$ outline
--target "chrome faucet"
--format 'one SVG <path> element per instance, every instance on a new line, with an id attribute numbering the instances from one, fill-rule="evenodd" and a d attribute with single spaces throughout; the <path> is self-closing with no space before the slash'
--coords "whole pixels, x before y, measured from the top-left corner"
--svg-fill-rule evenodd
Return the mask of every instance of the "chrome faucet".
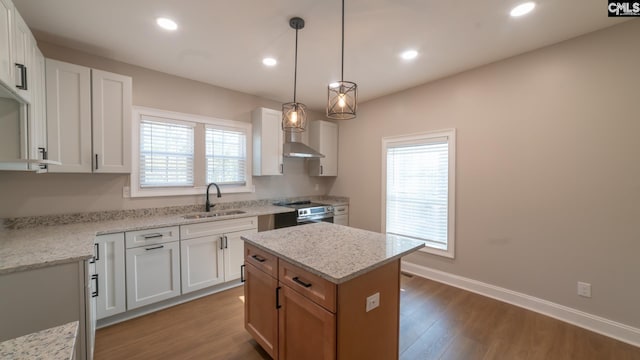
<path id="1" fill-rule="evenodd" d="M 220 189 L 218 185 L 214 183 L 209 183 L 211 184 L 208 184 L 206 192 L 206 205 L 205 203 L 206 212 L 210 212 L 211 208 L 215 206 L 215 204 L 211 205 L 209 197 L 209 191 L 211 186 L 213 185 L 216 187 L 217 191 L 217 197 L 220 198 L 221 196 L 221 194 Z"/>

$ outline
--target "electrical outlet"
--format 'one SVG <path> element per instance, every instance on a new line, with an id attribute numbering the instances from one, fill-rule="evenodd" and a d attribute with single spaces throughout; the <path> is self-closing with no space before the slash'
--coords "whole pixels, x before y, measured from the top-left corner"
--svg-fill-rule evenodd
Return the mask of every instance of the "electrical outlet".
<path id="1" fill-rule="evenodd" d="M 577 294 L 582 297 L 591 298 L 591 283 L 579 282 L 577 284 Z"/>
<path id="2" fill-rule="evenodd" d="M 316 183 L 314 187 L 315 191 L 319 191 L 319 184 Z"/>
<path id="3" fill-rule="evenodd" d="M 368 312 L 376 308 L 380 305 L 380 293 L 378 292 L 366 298 L 366 312 Z"/>
<path id="4" fill-rule="evenodd" d="M 123 198 L 129 198 L 131 197 L 131 193 L 130 188 L 129 186 L 124 186 L 123 189 Z"/>

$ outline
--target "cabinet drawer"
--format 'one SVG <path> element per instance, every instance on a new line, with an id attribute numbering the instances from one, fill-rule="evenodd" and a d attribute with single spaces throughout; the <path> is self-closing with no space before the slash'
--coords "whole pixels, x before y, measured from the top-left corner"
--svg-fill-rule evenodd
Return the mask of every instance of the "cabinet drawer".
<path id="1" fill-rule="evenodd" d="M 182 240 L 206 236 L 253 229 L 257 229 L 257 217 L 253 217 L 239 218 L 235 219 L 214 221 L 184 225 L 180 225 L 180 234 Z"/>
<path id="2" fill-rule="evenodd" d="M 279 280 L 282 284 L 286 285 L 324 308 L 334 313 L 336 312 L 336 285 L 299 267 L 280 259 L 278 264 L 279 272 Z"/>
<path id="3" fill-rule="evenodd" d="M 343 215 L 348 214 L 348 205 L 341 205 L 337 206 L 334 206 L 334 215 Z"/>
<path id="4" fill-rule="evenodd" d="M 179 240 L 179 227 L 177 226 L 157 228 L 135 231 L 125 232 L 125 241 L 127 249 L 136 247 L 169 242 Z"/>
<path id="5" fill-rule="evenodd" d="M 262 250 L 254 246 L 245 243 L 244 248 L 245 258 L 245 262 L 253 265 L 257 268 L 263 271 L 273 277 L 277 278 L 278 265 L 278 261 L 277 257 Z"/>

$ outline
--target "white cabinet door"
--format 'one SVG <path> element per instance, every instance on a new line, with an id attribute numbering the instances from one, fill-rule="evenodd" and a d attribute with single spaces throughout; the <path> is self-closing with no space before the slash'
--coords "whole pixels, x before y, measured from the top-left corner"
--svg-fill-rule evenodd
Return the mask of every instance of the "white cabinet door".
<path id="1" fill-rule="evenodd" d="M 323 158 L 309 160 L 309 174 L 312 176 L 337 176 L 338 172 L 338 124 L 326 121 L 319 120 L 312 121 L 309 127 L 309 146 L 326 156 Z"/>
<path id="2" fill-rule="evenodd" d="M 97 296 L 97 319 L 100 319 L 121 313 L 126 310 L 125 275 L 125 254 L 124 233 L 113 234 L 97 236 L 95 240 L 96 248 L 95 261 L 98 287 Z"/>
<path id="3" fill-rule="evenodd" d="M 244 242 L 241 238 L 242 235 L 257 233 L 257 229 L 250 230 L 225 234 L 224 267 L 224 281 L 226 282 L 241 278 L 241 267 L 244 263 Z"/>
<path id="4" fill-rule="evenodd" d="M 7 87 L 13 87 L 14 81 L 14 63 L 12 58 L 13 46 L 13 14 L 14 8 L 12 2 L 9 0 L 0 0 L 0 82 L 4 83 Z"/>
<path id="5" fill-rule="evenodd" d="M 349 215 L 338 215 L 334 216 L 334 224 L 343 225 L 348 226 L 349 225 L 348 216 Z"/>
<path id="6" fill-rule="evenodd" d="M 212 235 L 203 237 L 186 240 L 181 241 L 181 267 L 182 289 L 183 294 L 221 283 L 225 280 L 223 264 L 223 235 Z"/>
<path id="7" fill-rule="evenodd" d="M 263 108 L 257 108 L 252 112 L 253 136 L 253 176 L 282 175 L 283 171 L 283 151 L 284 133 L 281 126 L 282 118 L 282 112 L 275 110 Z"/>
<path id="8" fill-rule="evenodd" d="M 127 306 L 129 310 L 180 295 L 180 269 L 179 242 L 172 242 L 129 249 L 126 250 L 126 272 Z"/>
<path id="9" fill-rule="evenodd" d="M 32 71 L 30 72 L 33 81 L 32 102 L 28 113 L 29 121 L 30 150 L 29 155 L 30 159 L 41 160 L 48 159 L 47 140 L 46 108 L 45 81 L 45 62 L 44 57 L 37 47 L 33 45 L 32 50 L 33 64 L 31 67 Z M 38 170 L 38 172 L 46 172 L 47 166 L 42 166 L 38 164 L 32 164 L 32 170 Z"/>
<path id="10" fill-rule="evenodd" d="M 31 102 L 32 86 L 33 85 L 32 78 L 33 72 L 31 68 L 32 64 L 32 54 L 33 38 L 30 30 L 18 12 L 14 9 L 14 27 L 13 55 L 12 57 L 15 64 L 14 82 L 18 95 L 27 102 Z"/>
<path id="11" fill-rule="evenodd" d="M 94 69 L 91 72 L 92 83 L 92 100 L 94 172 L 105 173 L 129 173 L 131 169 L 131 127 L 132 105 L 132 81 L 131 77 Z"/>
<path id="12" fill-rule="evenodd" d="M 49 159 L 63 163 L 60 165 L 49 165 L 49 172 L 92 173 L 91 144 L 91 105 L 90 88 L 91 78 L 89 68 L 50 59 L 46 59 L 46 84 L 47 126 Z"/>

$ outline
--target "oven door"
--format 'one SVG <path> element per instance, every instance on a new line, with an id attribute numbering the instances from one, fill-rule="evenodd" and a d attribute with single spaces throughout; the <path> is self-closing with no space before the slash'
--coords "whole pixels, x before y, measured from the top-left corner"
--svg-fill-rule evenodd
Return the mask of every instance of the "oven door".
<path id="1" fill-rule="evenodd" d="M 323 222 L 328 222 L 332 223 L 334 222 L 334 218 L 333 214 L 328 215 L 326 214 L 322 214 L 324 215 L 311 216 L 300 219 L 297 220 L 297 224 L 300 225 L 316 223 Z"/>

